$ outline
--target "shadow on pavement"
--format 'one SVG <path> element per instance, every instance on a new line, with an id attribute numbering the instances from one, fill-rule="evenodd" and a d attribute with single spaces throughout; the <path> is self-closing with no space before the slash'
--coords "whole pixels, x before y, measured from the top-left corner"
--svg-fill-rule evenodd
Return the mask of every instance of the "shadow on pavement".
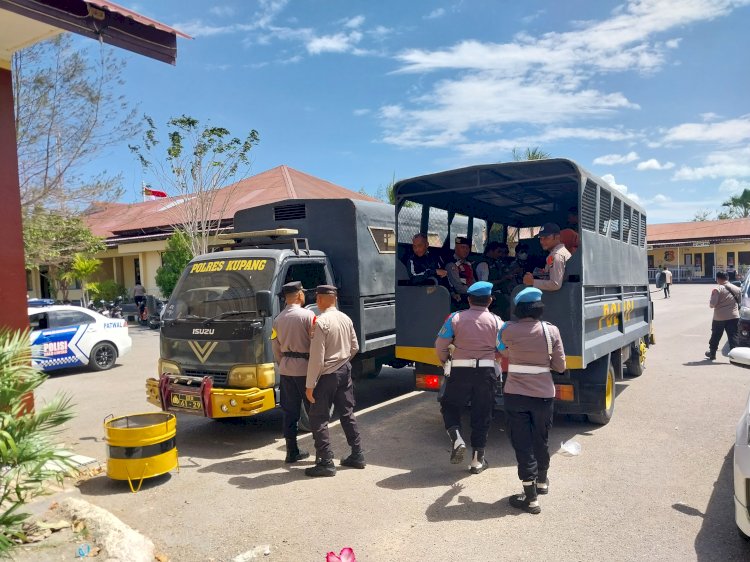
<path id="1" fill-rule="evenodd" d="M 113 480 L 103 474 L 96 477 L 80 482 L 77 486 L 84 496 L 109 496 L 121 494 L 132 494 L 130 487 L 126 480 Z M 145 491 L 157 487 L 170 481 L 172 477 L 171 473 L 145 479 L 139 491 Z M 137 489 L 138 483 L 136 480 L 132 486 Z"/>
<path id="2" fill-rule="evenodd" d="M 509 497 L 503 498 L 494 503 L 476 502 L 467 496 L 459 495 L 464 487 L 462 483 L 455 483 L 426 510 L 425 514 L 429 522 L 453 521 L 457 520 L 468 521 L 480 521 L 488 519 L 495 519 L 509 515 L 522 515 L 522 512 L 509 506 Z M 447 505 L 457 496 L 458 505 Z"/>
<path id="3" fill-rule="evenodd" d="M 733 486 L 733 449 L 730 449 L 725 458 L 708 503 L 705 514 L 696 509 L 681 505 L 673 507 L 680 512 L 703 518 L 703 523 L 696 537 L 694 545 L 698 561 L 711 562 L 718 560 L 727 561 L 750 559 L 750 546 L 743 539 L 738 536 L 734 519 Z"/>

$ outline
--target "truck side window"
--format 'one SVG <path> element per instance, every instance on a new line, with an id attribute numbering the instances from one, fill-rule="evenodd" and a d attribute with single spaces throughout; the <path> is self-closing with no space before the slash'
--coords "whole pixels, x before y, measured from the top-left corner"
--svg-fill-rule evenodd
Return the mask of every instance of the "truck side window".
<path id="1" fill-rule="evenodd" d="M 328 284 L 324 263 L 303 263 L 293 264 L 289 266 L 284 279 L 284 283 L 288 283 L 294 281 L 300 281 L 305 289 L 313 289 L 319 285 Z M 314 290 L 307 293 L 306 304 L 311 304 L 315 302 Z"/>

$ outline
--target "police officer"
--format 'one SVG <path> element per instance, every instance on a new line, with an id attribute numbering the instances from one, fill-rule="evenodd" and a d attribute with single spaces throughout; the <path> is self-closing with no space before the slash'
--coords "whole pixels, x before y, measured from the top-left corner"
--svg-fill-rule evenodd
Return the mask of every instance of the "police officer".
<path id="1" fill-rule="evenodd" d="M 515 258 L 511 263 L 510 268 L 515 278 L 516 285 L 523 284 L 523 280 L 525 273 L 533 271 L 533 267 L 529 259 L 529 245 L 523 242 L 517 245 L 515 249 Z"/>
<path id="2" fill-rule="evenodd" d="M 286 463 L 293 463 L 309 456 L 309 452 L 300 450 L 297 443 L 298 422 L 302 405 L 306 410 L 310 407 L 305 396 L 305 383 L 307 372 L 311 334 L 315 315 L 311 310 L 304 308 L 306 294 L 300 281 L 283 284 L 281 292 L 286 301 L 286 306 L 273 322 L 272 345 L 275 361 L 279 365 L 280 379 L 280 404 L 283 414 L 283 431 L 286 442 Z"/>
<path id="3" fill-rule="evenodd" d="M 468 237 L 459 236 L 455 238 L 454 258 L 446 267 L 447 276 L 449 283 L 453 308 L 465 308 L 468 289 L 474 282 L 474 274 L 472 266 L 468 259 L 471 249 L 471 243 Z"/>
<path id="4" fill-rule="evenodd" d="M 355 403 L 350 360 L 360 349 L 351 319 L 336 308 L 337 288 L 330 285 L 321 285 L 316 288 L 316 300 L 320 313 L 315 323 L 310 350 L 310 360 L 308 365 L 306 383 L 306 395 L 311 404 L 309 414 L 316 450 L 316 465 L 306 469 L 305 474 L 312 477 L 335 476 L 336 472 L 329 436 L 328 425 L 330 408 L 333 404 L 340 413 L 340 421 L 352 453 L 341 461 L 341 465 L 361 469 L 365 468 L 366 464 L 361 445 L 361 440 L 353 410 Z"/>
<path id="5" fill-rule="evenodd" d="M 539 240 L 543 249 L 549 251 L 543 271 L 539 273 L 539 279 L 535 279 L 533 273 L 526 273 L 523 279 L 523 283 L 528 286 L 532 286 L 545 291 L 554 291 L 559 290 L 563 282 L 564 278 L 566 262 L 570 259 L 571 254 L 560 240 L 560 229 L 558 225 L 554 223 L 545 223 L 538 234 Z"/>
<path id="6" fill-rule="evenodd" d="M 501 328 L 501 347 L 506 348 L 509 356 L 508 374 L 504 387 L 504 397 L 507 431 L 517 459 L 519 477 L 522 482 L 523 494 L 510 497 L 510 505 L 536 515 L 541 512 L 537 494 L 547 494 L 549 487 L 548 471 L 550 462 L 548 446 L 548 437 L 552 422 L 555 391 L 551 371 L 562 372 L 566 370 L 565 355 L 559 331 L 554 325 L 540 321 L 545 306 L 541 303 L 542 291 L 536 288 L 528 287 L 518 293 L 514 299 L 517 321 L 507 322 Z"/>
<path id="7" fill-rule="evenodd" d="M 492 282 L 494 303 L 490 310 L 503 318 L 510 318 L 510 295 L 515 285 L 513 273 L 511 269 L 511 261 L 508 257 L 508 244 L 492 241 L 486 247 L 483 255 L 475 263 L 476 280 Z"/>
<path id="8" fill-rule="evenodd" d="M 446 429 L 451 440 L 450 462 L 457 465 L 463 461 L 466 446 L 461 434 L 461 412 L 471 398 L 471 443 L 473 450 L 470 472 L 479 475 L 488 465 L 485 456 L 485 446 L 491 421 L 499 372 L 495 360 L 499 344 L 498 333 L 503 321 L 487 310 L 492 300 L 492 283 L 482 281 L 472 284 L 468 289 L 468 301 L 471 308 L 450 315 L 438 334 L 435 344 L 438 357 L 446 366 L 447 381 L 441 403 L 441 411 Z M 455 348 L 451 357 L 448 350 L 451 343 Z"/>

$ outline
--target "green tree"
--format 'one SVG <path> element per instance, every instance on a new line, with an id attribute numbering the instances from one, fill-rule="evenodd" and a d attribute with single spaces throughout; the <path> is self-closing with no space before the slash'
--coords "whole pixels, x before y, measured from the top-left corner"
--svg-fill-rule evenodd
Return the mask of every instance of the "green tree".
<path id="1" fill-rule="evenodd" d="M 31 365 L 32 350 L 28 332 L 3 329 L 0 333 L 0 420 L 0 515 L 0 556 L 6 556 L 12 548 L 15 540 L 23 537 L 22 524 L 30 514 L 23 512 L 23 505 L 48 491 L 47 483 L 51 478 L 61 482 L 64 476 L 72 473 L 71 453 L 57 446 L 52 439 L 61 426 L 73 417 L 70 398 L 61 394 L 32 410 L 28 409 L 27 396 L 43 384 L 48 376 Z"/>
<path id="2" fill-rule="evenodd" d="M 81 281 L 82 295 L 82 302 L 85 307 L 88 303 L 88 279 L 98 270 L 101 265 L 101 260 L 95 258 L 87 257 L 82 254 L 76 254 L 70 266 L 70 269 L 63 275 L 68 282 L 77 281 Z"/>
<path id="3" fill-rule="evenodd" d="M 522 151 L 516 148 L 512 148 L 512 159 L 516 161 L 537 160 L 548 159 L 551 157 L 550 153 L 544 152 L 538 146 L 533 148 L 527 148 Z"/>
<path id="4" fill-rule="evenodd" d="M 90 257 L 106 248 L 101 238 L 94 236 L 81 218 L 76 216 L 67 216 L 59 212 L 52 212 L 38 206 L 32 209 L 26 209 L 23 219 L 25 262 L 27 269 L 37 269 L 43 266 L 49 266 L 49 278 L 55 290 L 62 292 L 62 298 L 67 301 L 71 278 L 72 265 L 76 255 Z"/>
<path id="5" fill-rule="evenodd" d="M 700 222 L 712 220 L 711 216 L 713 213 L 709 210 L 701 210 L 697 211 L 692 219 L 693 222 Z"/>
<path id="6" fill-rule="evenodd" d="M 141 164 L 145 173 L 154 178 L 160 188 L 180 202 L 170 208 L 174 229 L 186 232 L 194 256 L 208 252 L 210 238 L 217 234 L 222 225 L 222 220 L 233 194 L 225 191 L 218 198 L 218 192 L 249 169 L 249 152 L 259 141 L 258 131 L 252 130 L 243 138 L 233 137 L 226 128 L 200 124 L 197 119 L 185 115 L 167 120 L 166 143 L 163 147 L 159 137 L 159 131 L 151 117 L 145 116 L 147 127 L 142 140 L 142 145 L 128 145 Z"/>
<path id="7" fill-rule="evenodd" d="M 106 301 L 113 301 L 120 297 L 126 297 L 128 294 L 126 287 L 113 280 L 104 280 L 106 281 L 88 283 L 88 288 L 89 294 L 92 299 L 100 299 Z"/>
<path id="8" fill-rule="evenodd" d="M 157 270 L 155 279 L 156 283 L 164 297 L 168 298 L 174 289 L 180 276 L 188 263 L 193 257 L 188 237 L 186 233 L 177 230 L 168 240 L 166 249 L 162 256 L 162 265 Z"/>
<path id="9" fill-rule="evenodd" d="M 84 166 L 98 158 L 110 148 L 137 134 L 140 128 L 135 110 L 127 100 L 117 92 L 122 83 L 123 60 L 109 46 L 92 44 L 80 49 L 70 34 L 62 34 L 53 39 L 41 42 L 15 53 L 12 60 L 21 199 L 24 210 L 40 206 L 50 209 L 80 210 L 94 200 L 116 200 L 121 193 L 121 177 L 105 171 L 92 177 L 84 170 Z"/>
<path id="10" fill-rule="evenodd" d="M 750 189 L 744 189 L 742 193 L 737 195 L 732 196 L 727 200 L 722 203 L 722 207 L 725 207 L 727 210 L 719 214 L 719 218 L 727 219 L 738 218 L 745 218 L 750 217 Z"/>

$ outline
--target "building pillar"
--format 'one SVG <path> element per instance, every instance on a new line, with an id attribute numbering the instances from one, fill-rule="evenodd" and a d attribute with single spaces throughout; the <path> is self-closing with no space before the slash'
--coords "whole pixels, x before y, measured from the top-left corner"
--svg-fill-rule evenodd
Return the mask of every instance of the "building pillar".
<path id="1" fill-rule="evenodd" d="M 3 203 L 3 219 L 0 223 L 0 262 L 3 272 L 0 276 L 0 325 L 16 329 L 28 328 L 26 282 L 20 194 L 12 80 L 11 72 L 6 61 L 0 60 L 0 171 L 0 199 Z"/>

